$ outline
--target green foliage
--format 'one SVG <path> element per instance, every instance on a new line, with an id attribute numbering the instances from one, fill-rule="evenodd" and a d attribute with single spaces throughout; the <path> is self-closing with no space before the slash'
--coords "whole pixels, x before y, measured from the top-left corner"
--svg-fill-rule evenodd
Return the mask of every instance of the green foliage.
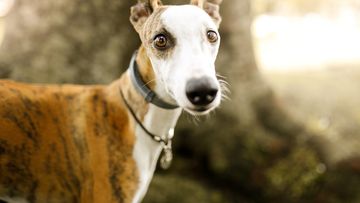
<path id="1" fill-rule="evenodd" d="M 151 185 L 148 196 L 144 203 L 157 203 L 161 202 L 182 203 L 219 203 L 228 202 L 223 195 L 225 195 L 220 191 L 209 189 L 206 185 L 190 179 L 176 175 L 157 175 L 154 179 Z"/>
<path id="2" fill-rule="evenodd" d="M 270 186 L 268 192 L 267 190 L 269 196 L 276 196 L 280 197 L 285 195 L 282 194 L 287 194 L 286 196 L 292 200 L 301 199 L 310 195 L 310 194 L 314 194 L 316 186 L 321 178 L 327 167 L 319 161 L 316 155 L 313 151 L 305 148 L 297 148 L 287 157 L 285 157 L 277 162 L 277 163 L 266 171 L 266 176 L 269 182 Z"/>

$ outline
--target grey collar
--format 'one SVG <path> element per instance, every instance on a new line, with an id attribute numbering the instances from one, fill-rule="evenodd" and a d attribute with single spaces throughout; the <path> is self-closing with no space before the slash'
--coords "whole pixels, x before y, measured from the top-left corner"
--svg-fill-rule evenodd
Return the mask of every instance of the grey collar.
<path id="1" fill-rule="evenodd" d="M 179 106 L 177 105 L 171 104 L 163 100 L 159 97 L 157 96 L 155 92 L 148 87 L 144 82 L 140 74 L 136 61 L 136 57 L 138 52 L 136 51 L 133 55 L 131 59 L 130 66 L 129 64 L 130 76 L 131 80 L 137 91 L 143 96 L 146 101 L 155 105 L 158 107 L 165 109 L 173 110 L 174 109 L 179 108 Z"/>

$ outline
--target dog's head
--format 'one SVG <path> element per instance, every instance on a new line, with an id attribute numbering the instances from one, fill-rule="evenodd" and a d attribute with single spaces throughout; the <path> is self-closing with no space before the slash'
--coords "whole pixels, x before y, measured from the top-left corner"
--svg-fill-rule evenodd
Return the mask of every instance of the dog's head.
<path id="1" fill-rule="evenodd" d="M 218 106 L 221 100 L 221 94 L 220 84 L 216 76 L 215 67 L 215 61 L 217 56 L 220 43 L 220 37 L 218 29 L 221 19 L 219 12 L 219 4 L 206 2 L 202 0 L 192 0 L 190 5 L 172 6 L 163 6 L 160 0 L 149 0 L 144 3 L 140 2 L 131 8 L 131 15 L 130 19 L 135 29 L 139 34 L 144 47 L 151 62 L 155 73 L 157 85 L 163 89 L 166 95 L 159 95 L 169 97 L 188 112 L 198 115 L 205 114 Z"/>

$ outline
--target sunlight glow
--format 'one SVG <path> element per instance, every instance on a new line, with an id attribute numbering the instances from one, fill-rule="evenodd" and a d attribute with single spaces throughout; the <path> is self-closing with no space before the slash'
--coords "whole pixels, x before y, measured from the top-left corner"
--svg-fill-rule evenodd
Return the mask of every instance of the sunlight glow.
<path id="1" fill-rule="evenodd" d="M 305 69 L 322 69 L 352 65 L 352 66 L 360 64 L 360 25 L 359 16 L 350 8 L 342 8 L 335 18 L 326 17 L 316 13 L 311 13 L 303 16 L 291 17 L 287 16 L 265 15 L 258 16 L 254 21 L 253 25 L 254 43 L 259 65 L 261 69 L 266 71 L 271 70 L 287 71 Z"/>
<path id="2" fill-rule="evenodd" d="M 0 17 L 2 17 L 6 15 L 10 10 L 14 3 L 14 0 L 0 0 Z"/>

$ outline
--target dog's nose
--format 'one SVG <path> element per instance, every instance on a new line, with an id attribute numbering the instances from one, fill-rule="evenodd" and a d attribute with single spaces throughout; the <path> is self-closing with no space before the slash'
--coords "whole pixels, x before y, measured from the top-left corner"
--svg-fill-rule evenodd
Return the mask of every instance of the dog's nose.
<path id="1" fill-rule="evenodd" d="M 214 101 L 217 95 L 218 91 L 218 87 L 217 85 L 211 78 L 207 77 L 201 77 L 203 78 L 195 79 L 195 78 L 188 81 L 186 87 L 186 93 L 187 97 L 191 103 L 197 106 L 205 106 L 209 104 Z"/>

